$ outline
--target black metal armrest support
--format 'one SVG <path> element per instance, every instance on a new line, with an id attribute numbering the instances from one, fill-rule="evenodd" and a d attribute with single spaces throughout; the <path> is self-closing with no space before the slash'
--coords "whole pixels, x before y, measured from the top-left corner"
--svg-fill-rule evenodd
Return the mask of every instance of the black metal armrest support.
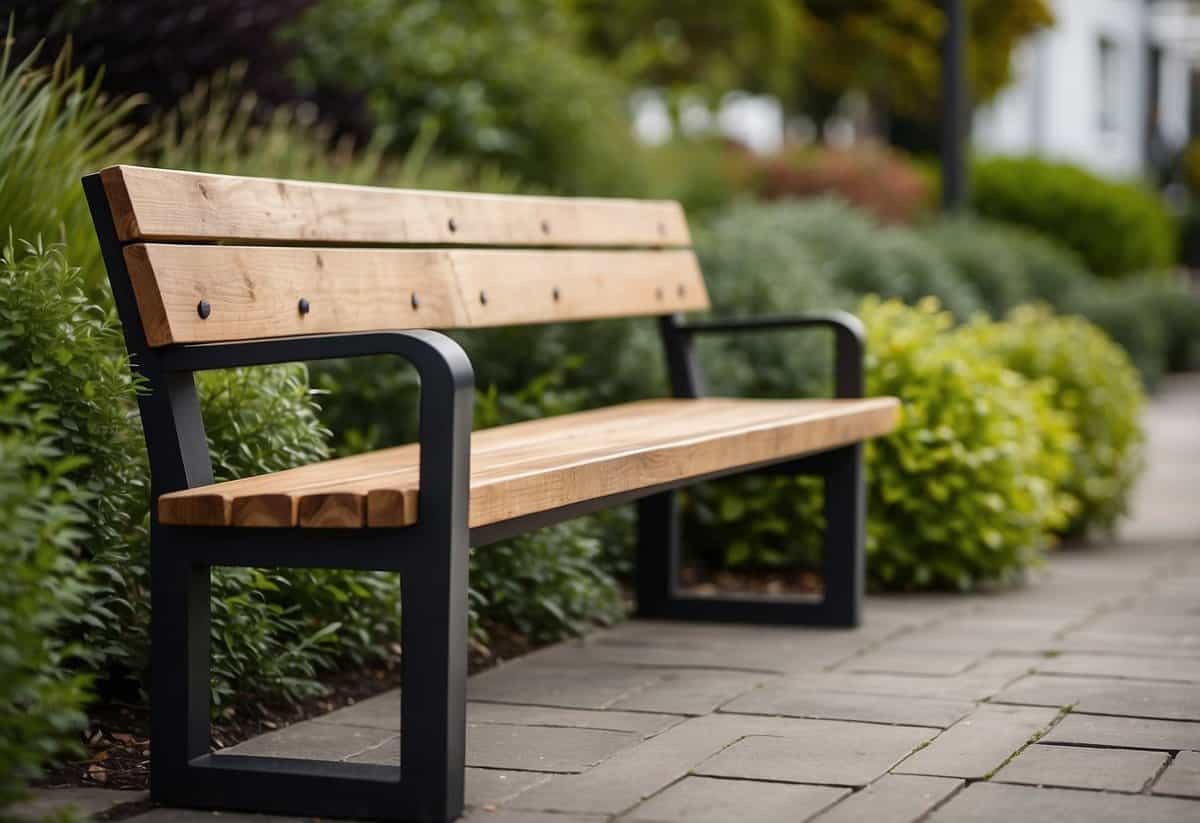
<path id="1" fill-rule="evenodd" d="M 860 320 L 848 312 L 833 311 L 829 312 L 790 316 L 765 316 L 685 323 L 676 318 L 669 318 L 663 332 L 686 343 L 689 338 L 697 334 L 758 332 L 788 330 L 816 327 L 832 329 L 835 336 L 835 393 L 838 398 L 855 398 L 864 396 L 864 329 Z"/>
<path id="2" fill-rule="evenodd" d="M 468 355 L 454 340 L 438 332 L 426 330 L 410 330 L 303 336 L 238 342 L 178 345 L 161 350 L 163 370 L 168 373 L 197 371 L 373 355 L 396 355 L 415 366 L 420 379 L 420 488 L 451 488 L 452 480 L 466 487 L 473 408 L 474 373 Z M 438 496 L 424 493 L 419 499 L 419 518 L 427 520 L 438 515 L 425 507 L 433 505 Z"/>

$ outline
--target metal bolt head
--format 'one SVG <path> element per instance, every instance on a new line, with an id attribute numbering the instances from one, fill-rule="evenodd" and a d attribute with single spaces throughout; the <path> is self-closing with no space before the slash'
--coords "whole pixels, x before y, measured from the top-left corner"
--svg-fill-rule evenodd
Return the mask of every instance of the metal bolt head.
<path id="1" fill-rule="evenodd" d="M 420 302 L 417 292 L 413 292 L 411 296 L 411 305 L 414 311 L 419 308 Z"/>
<path id="2" fill-rule="evenodd" d="M 480 303 L 483 305 L 487 305 L 488 299 L 486 291 L 481 290 L 479 296 Z"/>
<path id="3" fill-rule="evenodd" d="M 677 292 L 679 297 L 682 298 L 686 296 L 686 287 L 683 283 L 678 286 Z"/>
<path id="4" fill-rule="evenodd" d="M 307 315 L 311 308 L 309 300 L 307 298 L 301 297 L 298 302 L 298 310 L 301 315 Z"/>
<path id="5" fill-rule="evenodd" d="M 559 288 L 556 285 L 552 290 L 552 297 L 555 302 L 558 302 L 561 298 L 561 293 Z"/>
<path id="6" fill-rule="evenodd" d="M 201 319 L 207 319 L 211 313 L 211 304 L 206 300 L 201 299 L 197 306 L 197 313 Z"/>
<path id="7" fill-rule="evenodd" d="M 660 300 L 664 299 L 664 291 L 661 285 L 660 287 L 656 287 L 655 292 L 656 299 Z"/>
<path id="8" fill-rule="evenodd" d="M 457 224 L 454 218 L 450 218 L 447 223 L 449 231 L 453 233 L 457 231 Z"/>
<path id="9" fill-rule="evenodd" d="M 546 220 L 542 220 L 540 223 L 540 227 L 543 234 L 550 234 L 550 223 Z"/>

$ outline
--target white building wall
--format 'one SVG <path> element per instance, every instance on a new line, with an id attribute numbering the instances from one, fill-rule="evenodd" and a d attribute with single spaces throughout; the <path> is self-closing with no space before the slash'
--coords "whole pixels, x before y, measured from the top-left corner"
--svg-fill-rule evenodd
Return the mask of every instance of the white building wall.
<path id="1" fill-rule="evenodd" d="M 1015 59 L 1016 82 L 976 116 L 974 136 L 975 148 L 986 153 L 1032 153 L 1083 164 L 1098 172 L 1115 176 L 1140 175 L 1144 165 L 1144 127 L 1146 116 L 1147 13 L 1144 0 L 1052 0 L 1057 25 L 1024 45 Z M 1103 71 L 1105 59 L 1110 60 L 1110 71 Z"/>

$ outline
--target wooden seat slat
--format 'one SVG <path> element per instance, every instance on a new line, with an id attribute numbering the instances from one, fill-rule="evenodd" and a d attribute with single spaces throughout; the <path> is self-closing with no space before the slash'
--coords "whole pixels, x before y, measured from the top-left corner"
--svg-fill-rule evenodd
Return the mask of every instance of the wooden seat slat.
<path id="1" fill-rule="evenodd" d="M 705 398 L 652 400 L 481 431 L 472 436 L 470 527 L 478 527 L 578 502 L 734 468 L 830 449 L 891 431 L 899 409 L 894 398 L 843 400 L 745 400 Z M 159 520 L 168 524 L 336 527 L 412 525 L 418 497 L 417 446 L 409 445 L 267 475 L 166 494 L 159 499 Z"/>
<path id="2" fill-rule="evenodd" d="M 221 175 L 130 166 L 113 166 L 100 173 L 112 209 L 118 237 L 121 241 L 152 240 L 180 242 L 219 241 L 349 244 L 413 244 L 513 246 L 681 247 L 691 244 L 686 219 L 678 203 L 668 201 L 477 194 L 398 189 Z"/>
<path id="3" fill-rule="evenodd" d="M 708 299 L 696 258 L 690 250 L 643 251 L 468 249 L 358 249 L 321 247 L 213 246 L 134 243 L 123 250 L 150 346 L 324 333 L 419 328 L 469 328 L 672 313 L 707 309 Z M 201 301 L 207 303 L 207 315 L 197 311 Z M 303 297 L 308 311 L 298 310 Z"/>

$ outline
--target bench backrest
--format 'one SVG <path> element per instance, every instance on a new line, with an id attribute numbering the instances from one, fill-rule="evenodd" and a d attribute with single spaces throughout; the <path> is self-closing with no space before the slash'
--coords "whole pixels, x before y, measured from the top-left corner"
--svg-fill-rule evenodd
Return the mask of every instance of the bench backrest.
<path id="1" fill-rule="evenodd" d="M 709 303 L 681 207 L 670 201 L 482 195 L 325 184 L 118 166 L 103 170 L 101 179 L 131 280 L 148 346 L 227 341 L 322 333 L 420 328 L 465 328 L 673 313 L 706 309 Z"/>

